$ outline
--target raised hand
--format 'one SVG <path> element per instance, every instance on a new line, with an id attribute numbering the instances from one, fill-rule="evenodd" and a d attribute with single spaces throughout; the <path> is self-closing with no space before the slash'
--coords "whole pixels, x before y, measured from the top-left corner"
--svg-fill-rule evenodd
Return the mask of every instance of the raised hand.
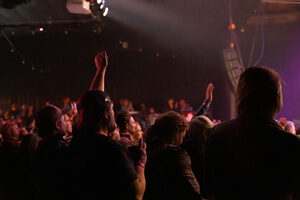
<path id="1" fill-rule="evenodd" d="M 213 99 L 213 93 L 214 87 L 212 83 L 209 83 L 207 87 L 206 94 L 206 100 L 210 101 L 210 103 Z"/>
<path id="2" fill-rule="evenodd" d="M 105 75 L 106 69 L 108 65 L 108 57 L 106 51 L 102 51 L 95 56 L 94 60 L 97 70 L 97 71 L 91 84 L 90 89 L 91 90 L 96 89 L 104 92 L 105 86 Z"/>
<path id="3" fill-rule="evenodd" d="M 108 57 L 106 51 L 103 51 L 99 53 L 95 56 L 94 60 L 97 70 L 103 72 L 105 71 L 108 65 Z"/>

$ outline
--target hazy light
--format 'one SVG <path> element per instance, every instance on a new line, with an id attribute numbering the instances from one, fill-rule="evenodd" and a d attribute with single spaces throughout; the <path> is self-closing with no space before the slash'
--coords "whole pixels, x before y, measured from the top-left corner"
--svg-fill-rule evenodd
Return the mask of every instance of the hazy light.
<path id="1" fill-rule="evenodd" d="M 43 28 L 39 28 L 39 32 L 40 30 L 41 32 L 45 30 Z"/>
<path id="2" fill-rule="evenodd" d="M 97 0 L 97 3 L 100 4 L 102 3 L 102 0 Z"/>
<path id="3" fill-rule="evenodd" d="M 101 4 L 100 9 L 103 9 L 104 8 L 104 4 Z"/>
<path id="4" fill-rule="evenodd" d="M 229 25 L 228 28 L 230 30 L 235 30 L 236 27 L 234 23 L 233 23 Z"/>
<path id="5" fill-rule="evenodd" d="M 103 15 L 103 16 L 107 16 L 109 9 L 110 8 L 106 7 L 104 12 Z"/>

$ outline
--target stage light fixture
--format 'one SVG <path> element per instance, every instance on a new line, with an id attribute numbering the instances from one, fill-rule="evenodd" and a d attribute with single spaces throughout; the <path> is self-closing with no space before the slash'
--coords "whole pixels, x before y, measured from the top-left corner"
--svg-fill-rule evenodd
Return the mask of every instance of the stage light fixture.
<path id="1" fill-rule="evenodd" d="M 106 7 L 104 12 L 103 15 L 104 17 L 107 16 L 107 15 L 109 11 L 109 9 L 110 8 Z"/>
<path id="2" fill-rule="evenodd" d="M 91 0 L 89 1 L 90 3 L 90 9 L 91 13 L 94 17 L 99 18 L 107 16 L 108 12 L 109 12 L 109 8 L 106 6 L 104 5 L 106 5 L 106 1 L 104 0 Z"/>

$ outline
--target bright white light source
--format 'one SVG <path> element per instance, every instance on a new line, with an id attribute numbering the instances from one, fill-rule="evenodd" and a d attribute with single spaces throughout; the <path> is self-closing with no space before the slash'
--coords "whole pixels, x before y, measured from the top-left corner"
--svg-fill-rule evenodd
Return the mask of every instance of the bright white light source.
<path id="1" fill-rule="evenodd" d="M 103 15 L 103 16 L 107 16 L 109 9 L 110 8 L 106 7 L 104 12 Z"/>
<path id="2" fill-rule="evenodd" d="M 97 0 L 97 3 L 100 4 L 102 3 L 102 0 Z"/>
<path id="3" fill-rule="evenodd" d="M 100 9 L 103 9 L 104 8 L 104 4 L 101 4 Z"/>
<path id="4" fill-rule="evenodd" d="M 39 28 L 39 32 L 40 30 L 41 32 L 45 30 L 43 28 Z"/>

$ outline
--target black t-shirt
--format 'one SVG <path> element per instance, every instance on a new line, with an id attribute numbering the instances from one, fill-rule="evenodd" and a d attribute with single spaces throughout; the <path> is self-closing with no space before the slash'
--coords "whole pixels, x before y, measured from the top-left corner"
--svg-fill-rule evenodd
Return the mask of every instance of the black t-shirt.
<path id="1" fill-rule="evenodd" d="M 73 187 L 76 195 L 76 199 L 131 199 L 133 194 L 130 188 L 131 183 L 138 178 L 136 171 L 132 162 L 129 158 L 123 147 L 117 142 L 101 134 L 93 133 L 82 131 L 77 131 L 71 142 L 70 147 L 72 153 L 74 165 L 73 171 L 74 175 Z"/>
<path id="2" fill-rule="evenodd" d="M 146 190 L 144 196 L 144 200 L 153 200 L 174 199 L 172 200 L 187 199 L 192 200 L 197 199 L 201 199 L 199 192 L 199 186 L 197 181 L 192 171 L 191 166 L 190 159 L 188 155 L 183 148 L 179 147 L 168 146 L 162 150 L 149 155 L 146 167 L 145 173 L 146 181 L 147 179 Z"/>
<path id="3" fill-rule="evenodd" d="M 64 199 L 68 196 L 68 192 L 64 190 L 68 185 L 69 178 L 70 154 L 67 142 L 62 138 L 61 134 L 58 134 L 42 140 L 39 143 L 35 158 L 34 165 L 34 175 L 37 179 L 39 183 L 39 199 L 43 200 L 52 199 Z"/>
<path id="4" fill-rule="evenodd" d="M 186 139 L 181 146 L 185 149 L 189 156 L 190 156 L 192 169 L 198 182 L 199 182 L 200 186 L 201 187 L 203 180 L 203 174 L 204 172 L 203 167 L 205 152 L 205 145 L 203 142 L 195 141 L 191 139 Z"/>
<path id="5" fill-rule="evenodd" d="M 273 199 L 287 199 L 289 194 L 297 193 L 300 189 L 299 183 L 300 179 L 299 161 L 300 157 L 299 147 L 299 140 L 295 136 L 283 131 L 279 125 L 274 121 L 262 121 L 247 119 L 236 119 L 218 125 L 212 129 L 211 134 L 207 142 L 205 171 L 206 181 L 204 187 L 207 193 L 213 194 L 218 199 Z"/>

